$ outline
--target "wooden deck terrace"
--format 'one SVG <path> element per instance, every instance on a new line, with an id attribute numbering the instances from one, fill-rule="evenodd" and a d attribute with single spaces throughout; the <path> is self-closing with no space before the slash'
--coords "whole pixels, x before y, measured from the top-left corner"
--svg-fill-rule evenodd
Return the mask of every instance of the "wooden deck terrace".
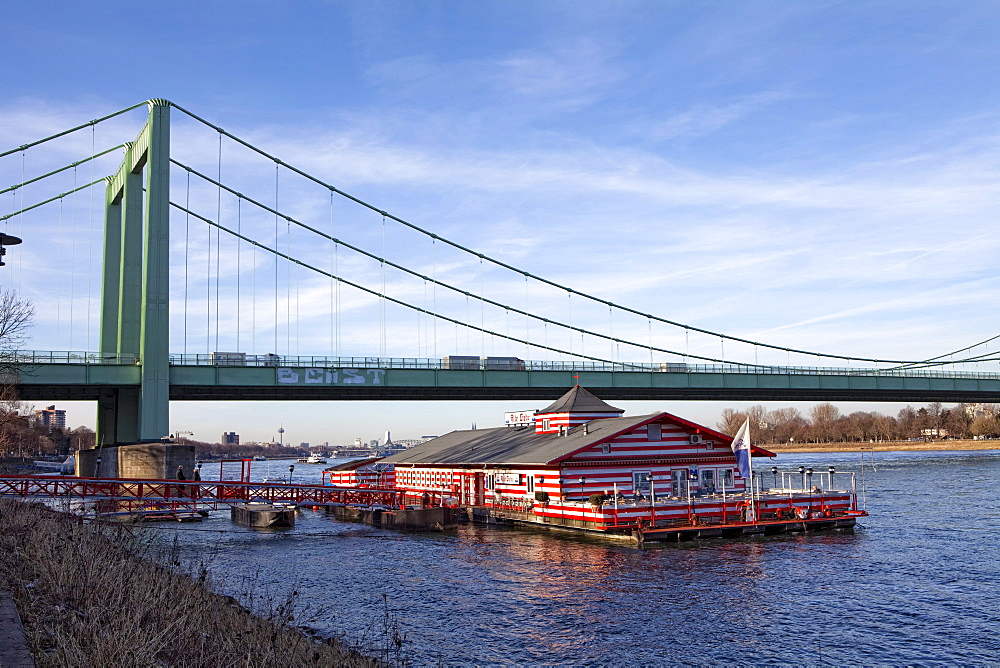
<path id="1" fill-rule="evenodd" d="M 867 511 L 857 509 L 856 495 L 847 491 L 804 492 L 783 490 L 762 493 L 754 501 L 756 519 L 748 520 L 748 500 L 741 496 L 711 496 L 687 499 L 672 497 L 658 498 L 654 504 L 647 501 L 610 503 L 597 507 L 585 502 L 560 500 L 542 503 L 519 499 L 500 498 L 489 504 L 472 510 L 473 520 L 489 523 L 512 523 L 574 530 L 642 543 L 653 541 L 680 540 L 691 538 L 725 537 L 854 527 L 858 517 L 867 516 Z"/>
<path id="2" fill-rule="evenodd" d="M 0 475 L 0 496 L 31 500 L 60 500 L 105 512 L 140 511 L 154 503 L 180 510 L 214 509 L 252 502 L 287 504 L 310 507 L 345 506 L 398 508 L 410 505 L 442 505 L 444 500 L 440 494 L 408 494 L 400 490 L 387 489 L 278 483 L 260 483 L 240 481 L 189 481 L 85 478 L 72 476 Z"/>

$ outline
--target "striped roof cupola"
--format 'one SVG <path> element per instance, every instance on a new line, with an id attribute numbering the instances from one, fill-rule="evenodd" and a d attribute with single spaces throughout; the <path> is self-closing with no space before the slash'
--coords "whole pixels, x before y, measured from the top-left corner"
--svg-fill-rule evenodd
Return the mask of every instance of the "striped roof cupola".
<path id="1" fill-rule="evenodd" d="M 625 411 L 609 405 L 581 386 L 576 385 L 549 406 L 535 413 L 535 420 L 536 434 L 559 433 L 561 428 L 567 430 L 595 419 L 620 417 Z"/>

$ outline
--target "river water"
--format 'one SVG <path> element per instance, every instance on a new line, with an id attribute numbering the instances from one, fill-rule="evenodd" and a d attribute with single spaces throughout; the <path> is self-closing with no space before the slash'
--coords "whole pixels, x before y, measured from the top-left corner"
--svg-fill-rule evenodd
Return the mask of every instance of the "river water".
<path id="1" fill-rule="evenodd" d="M 404 534 L 334 520 L 319 512 L 303 511 L 293 530 L 262 532 L 236 527 L 222 510 L 199 525 L 163 526 L 159 534 L 177 538 L 178 551 L 190 563 L 204 563 L 217 589 L 237 596 L 248 593 L 280 601 L 295 591 L 300 625 L 365 646 L 384 642 L 386 627 L 406 635 L 401 654 L 412 665 L 529 665 L 920 664 L 992 663 L 1000 660 L 1000 492 L 1000 451 L 874 453 L 874 471 L 865 457 L 866 505 L 871 514 L 852 532 L 695 541 L 642 550 L 557 532 L 465 526 L 452 533 Z M 783 471 L 805 465 L 819 470 L 860 471 L 860 455 L 849 453 L 781 455 L 778 464 Z M 318 480 L 320 467 L 298 466 L 294 480 Z M 267 464 L 287 476 L 287 462 Z"/>

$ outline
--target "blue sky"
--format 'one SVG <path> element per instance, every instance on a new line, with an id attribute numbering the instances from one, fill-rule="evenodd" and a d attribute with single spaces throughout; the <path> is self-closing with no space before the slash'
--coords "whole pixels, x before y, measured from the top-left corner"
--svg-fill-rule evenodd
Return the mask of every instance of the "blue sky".
<path id="1" fill-rule="evenodd" d="M 987 2 L 439 2 L 300 2 L 112 3 L 81 5 L 59 2 L 20 3 L 5 9 L 5 94 L 0 102 L 0 147 L 10 148 L 148 99 L 165 97 L 318 177 L 415 224 L 536 274 L 635 308 L 706 329 L 785 346 L 867 357 L 925 359 L 996 335 L 1000 112 L 999 5 Z M 424 356 L 475 353 L 553 358 L 388 309 L 384 329 L 376 301 L 347 291 L 335 297 L 321 278 L 274 268 L 270 260 L 224 244 L 225 265 L 216 270 L 207 234 L 177 213 L 172 221 L 172 351 L 194 353 L 236 349 L 259 353 Z M 12 253 L 4 283 L 31 298 L 40 312 L 32 349 L 94 349 L 100 252 L 99 189 L 6 223 L 27 242 Z M 410 437 L 499 422 L 502 410 L 535 407 L 517 404 L 174 404 L 170 425 L 210 441 L 232 429 L 249 439 L 270 439 L 284 423 L 287 441 L 339 442 L 382 435 Z M 279 187 L 282 210 L 401 263 L 521 308 L 525 302 L 523 281 L 436 246 L 282 173 Z M 672 349 L 749 361 L 768 353 L 656 328 L 532 285 L 528 303 L 552 317 Z M 220 165 L 218 136 L 174 111 L 174 157 L 265 202 L 274 202 L 274 167 L 224 141 Z M 3 185 L 133 138 L 143 122 L 142 110 L 0 163 Z M 338 250 L 339 269 L 400 296 L 477 320 L 474 308 Z M 273 221 L 202 183 L 188 189 L 180 171 L 173 174 L 173 198 L 188 198 L 203 213 L 274 238 Z M 644 362 L 648 354 L 545 330 L 534 337 L 598 356 Z M 721 404 L 686 402 L 619 402 L 631 412 L 665 409 L 714 426 Z M 28 192 L 25 200 L 114 170 L 118 153 Z M 329 250 L 278 230 L 279 243 L 319 263 L 331 261 Z M 524 324 L 483 308 L 477 319 L 499 331 L 523 331 Z M 70 423 L 93 424 L 93 406 L 71 404 Z M 895 413 L 897 405 L 843 406 Z M 21 202 L 0 198 L 5 214 Z M 335 298 L 341 318 L 329 315 Z"/>

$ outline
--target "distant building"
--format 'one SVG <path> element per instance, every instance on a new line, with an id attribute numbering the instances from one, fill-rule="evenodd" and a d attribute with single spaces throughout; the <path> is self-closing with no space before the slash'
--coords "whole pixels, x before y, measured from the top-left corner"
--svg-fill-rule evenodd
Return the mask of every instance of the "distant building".
<path id="1" fill-rule="evenodd" d="M 37 424 L 50 430 L 57 428 L 62 429 L 66 428 L 66 421 L 65 410 L 57 410 L 54 404 L 43 409 L 35 410 L 35 420 Z"/>
<path id="2" fill-rule="evenodd" d="M 221 445 L 229 447 L 238 447 L 240 444 L 240 439 L 238 434 L 234 432 L 225 432 L 222 434 Z"/>

